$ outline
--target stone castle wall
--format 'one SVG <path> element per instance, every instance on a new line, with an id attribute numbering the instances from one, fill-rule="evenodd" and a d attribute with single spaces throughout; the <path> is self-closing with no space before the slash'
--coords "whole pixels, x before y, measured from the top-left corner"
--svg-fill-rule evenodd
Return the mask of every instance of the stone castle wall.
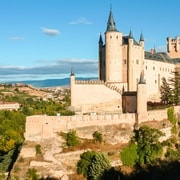
<path id="1" fill-rule="evenodd" d="M 136 114 L 132 113 L 129 113 L 125 114 L 95 114 L 85 115 L 63 116 L 52 116 L 40 115 L 28 116 L 26 119 L 26 125 L 25 136 L 26 140 L 35 141 L 39 141 L 43 139 L 46 139 L 55 137 L 57 132 L 65 131 L 82 127 L 95 126 L 111 125 L 116 124 L 128 124 L 134 126 L 134 125 L 136 121 Z M 148 111 L 148 118 L 143 122 L 153 120 L 157 121 L 161 121 L 165 119 L 167 119 L 167 110 L 158 110 L 154 111 Z M 180 112 L 180 106 L 176 107 L 175 108 L 175 113 Z"/>
<path id="2" fill-rule="evenodd" d="M 101 81 L 93 81 L 95 80 L 89 81 L 80 81 L 76 80 L 71 82 L 71 106 L 81 110 L 80 111 L 83 113 L 95 111 L 94 112 L 112 111 L 111 112 L 117 111 L 121 112 L 121 91 L 124 84 L 122 83 L 118 86 L 119 85 L 107 84 Z"/>

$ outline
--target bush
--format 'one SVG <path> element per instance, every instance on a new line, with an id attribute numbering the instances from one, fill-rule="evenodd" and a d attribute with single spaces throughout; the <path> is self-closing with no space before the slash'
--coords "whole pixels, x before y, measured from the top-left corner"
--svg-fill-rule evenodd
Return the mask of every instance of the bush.
<path id="1" fill-rule="evenodd" d="M 31 180 L 39 180 L 39 176 L 36 169 L 34 168 L 30 169 L 28 169 L 27 176 L 28 174 L 28 179 Z"/>
<path id="2" fill-rule="evenodd" d="M 93 136 L 95 142 L 103 143 L 101 142 L 103 141 L 102 134 L 100 132 L 96 131 L 95 131 L 92 136 Z"/>
<path id="3" fill-rule="evenodd" d="M 135 165 L 137 161 L 138 157 L 137 152 L 137 145 L 135 144 L 131 144 L 130 146 L 123 149 L 120 153 L 120 158 L 123 164 L 131 167 Z"/>
<path id="4" fill-rule="evenodd" d="M 70 130 L 68 133 L 63 135 L 63 136 L 66 141 L 66 146 L 69 147 L 73 147 L 79 145 L 79 139 L 77 135 L 75 130 Z"/>
<path id="5" fill-rule="evenodd" d="M 38 143 L 35 147 L 36 152 L 37 156 L 38 154 L 42 154 L 41 147 L 40 143 L 39 145 Z"/>

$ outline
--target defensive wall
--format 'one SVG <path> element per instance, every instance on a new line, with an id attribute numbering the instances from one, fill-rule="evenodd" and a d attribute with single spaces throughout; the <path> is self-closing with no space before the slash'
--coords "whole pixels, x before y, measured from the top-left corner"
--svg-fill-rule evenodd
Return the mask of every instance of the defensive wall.
<path id="1" fill-rule="evenodd" d="M 71 76 L 71 106 L 75 108 L 80 109 L 80 111 L 84 113 L 87 112 L 92 112 L 92 111 L 96 112 L 100 112 L 111 111 L 111 112 L 116 111 L 122 111 L 121 106 L 122 102 L 121 101 L 121 95 L 123 87 L 125 87 L 126 89 L 127 84 L 125 83 L 113 83 L 113 84 L 102 82 L 104 81 L 96 80 L 75 80 L 75 76 Z"/>
<path id="2" fill-rule="evenodd" d="M 118 124 L 128 124 L 133 126 L 137 122 L 137 118 L 135 113 L 117 114 L 99 114 L 91 113 L 93 114 L 85 115 L 63 116 L 55 116 L 39 115 L 29 116 L 26 118 L 25 137 L 26 140 L 35 141 L 39 141 L 45 139 L 52 138 L 56 136 L 57 132 L 65 131 L 82 127 L 95 126 L 113 125 Z M 148 111 L 147 118 L 146 120 L 140 122 L 153 121 L 161 121 L 165 119 L 167 119 L 167 109 L 165 110 L 160 110 Z M 178 107 L 175 107 L 175 114 L 180 113 L 180 106 L 176 106 Z"/>

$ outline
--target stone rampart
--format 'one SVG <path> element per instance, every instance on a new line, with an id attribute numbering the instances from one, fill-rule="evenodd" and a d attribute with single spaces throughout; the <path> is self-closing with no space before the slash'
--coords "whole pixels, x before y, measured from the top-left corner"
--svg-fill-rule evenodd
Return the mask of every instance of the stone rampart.
<path id="1" fill-rule="evenodd" d="M 99 126 L 115 124 L 125 124 L 123 123 L 131 124 L 133 125 L 135 121 L 135 114 L 131 113 L 133 114 L 100 114 L 84 115 L 64 116 L 52 116 L 40 115 L 28 116 L 26 119 L 26 127 L 25 136 L 26 140 L 40 141 L 41 140 L 55 137 L 55 133 L 62 131 L 67 131 L 71 129 L 74 129 L 82 127 L 93 126 Z"/>
<path id="2" fill-rule="evenodd" d="M 63 116 L 54 116 L 40 115 L 28 116 L 26 119 L 26 125 L 25 136 L 26 140 L 32 140 L 39 141 L 43 139 L 53 138 L 56 137 L 56 133 L 58 132 L 65 131 L 82 127 L 95 126 L 115 125 L 116 124 L 128 124 L 132 126 L 134 126 L 135 122 L 137 122 L 137 117 L 135 113 L 109 114 L 97 114 L 93 113 L 89 115 L 85 115 Z M 156 121 L 161 121 L 165 119 L 167 119 L 167 110 L 158 110 L 154 111 L 148 111 L 148 116 L 143 122 L 155 120 Z M 180 105 L 179 107 L 175 107 L 175 113 L 176 113 L 180 112 Z"/>

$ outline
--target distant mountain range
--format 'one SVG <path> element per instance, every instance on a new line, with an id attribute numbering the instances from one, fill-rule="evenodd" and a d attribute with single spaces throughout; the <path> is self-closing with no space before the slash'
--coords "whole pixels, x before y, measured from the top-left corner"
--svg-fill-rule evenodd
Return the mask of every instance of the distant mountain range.
<path id="1" fill-rule="evenodd" d="M 31 85 L 35 87 L 49 87 L 64 86 L 69 86 L 70 84 L 70 79 L 68 78 L 64 78 L 62 79 L 53 79 L 37 80 L 31 80 L 17 81 L 5 82 L 8 84 L 12 84 L 21 83 Z M 94 77 L 82 78 L 84 77 L 75 78 L 78 80 L 87 80 L 98 79 Z"/>

